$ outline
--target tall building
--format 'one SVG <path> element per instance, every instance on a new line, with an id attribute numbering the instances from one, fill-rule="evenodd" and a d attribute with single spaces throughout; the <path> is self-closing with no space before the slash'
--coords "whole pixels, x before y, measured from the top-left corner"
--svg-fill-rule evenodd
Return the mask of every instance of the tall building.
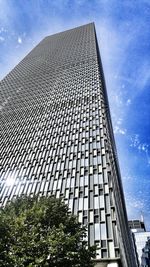
<path id="1" fill-rule="evenodd" d="M 98 245 L 96 266 L 123 267 L 136 267 L 132 251 L 132 246 L 130 233 L 128 227 L 127 217 L 114 139 L 102 67 L 94 25 L 93 23 L 47 37 L 46 36 L 0 83 L 0 117 L 1 137 L 0 148 L 1 154 L 0 165 L 1 192 L 0 199 L 2 207 L 13 198 L 19 195 L 49 195 L 53 194 L 59 197 L 63 197 L 69 206 L 71 212 L 78 216 L 80 223 L 88 225 L 88 239 L 89 245 Z"/>

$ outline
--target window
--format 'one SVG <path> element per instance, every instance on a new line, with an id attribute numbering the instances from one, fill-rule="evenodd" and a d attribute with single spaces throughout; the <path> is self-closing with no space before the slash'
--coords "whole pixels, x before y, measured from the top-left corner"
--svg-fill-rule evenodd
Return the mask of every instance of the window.
<path id="1" fill-rule="evenodd" d="M 88 197 L 84 198 L 84 210 L 88 210 L 88 198 L 86 198 Z"/>
<path id="2" fill-rule="evenodd" d="M 83 208 L 83 198 L 79 198 L 79 210 L 82 210 Z"/>
<path id="3" fill-rule="evenodd" d="M 99 223 L 95 223 L 94 225 L 95 231 L 95 240 L 100 240 L 100 224 Z"/>
<path id="4" fill-rule="evenodd" d="M 103 240 L 104 238 L 104 241 L 107 237 L 106 236 L 106 224 L 105 223 L 101 223 L 100 226 L 101 239 Z"/>

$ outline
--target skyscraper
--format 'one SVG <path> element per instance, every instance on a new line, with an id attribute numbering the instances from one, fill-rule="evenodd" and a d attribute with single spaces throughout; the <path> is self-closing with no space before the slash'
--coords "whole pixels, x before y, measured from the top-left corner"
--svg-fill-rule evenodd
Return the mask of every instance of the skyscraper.
<path id="1" fill-rule="evenodd" d="M 126 211 L 114 140 L 103 73 L 94 24 L 86 25 L 47 37 L 41 42 L 0 82 L 0 114 L 1 140 L 0 144 L 1 158 L 1 168 L 0 172 L 1 186 L 0 202 L 2 206 L 18 195 L 30 195 L 39 194 L 39 196 L 52 194 L 64 198 L 71 211 L 78 216 L 80 223 L 88 225 L 88 241 L 90 245 L 96 244 L 99 248 L 97 252 L 97 266 L 114 266 L 132 267 L 136 266 L 132 252 L 131 238 L 128 227 Z"/>

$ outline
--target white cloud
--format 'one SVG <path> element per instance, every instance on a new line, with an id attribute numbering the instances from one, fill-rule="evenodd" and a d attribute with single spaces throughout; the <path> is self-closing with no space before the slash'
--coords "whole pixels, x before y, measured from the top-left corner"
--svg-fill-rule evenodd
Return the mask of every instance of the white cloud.
<path id="1" fill-rule="evenodd" d="M 139 139 L 139 135 L 137 134 L 136 134 L 132 137 L 131 138 L 131 142 L 130 146 L 133 147 L 138 147 L 140 143 Z"/>
<path id="2" fill-rule="evenodd" d="M 149 145 L 145 143 L 143 143 L 141 142 L 138 134 L 135 134 L 135 136 L 131 137 L 131 142 L 130 146 L 136 148 L 140 151 L 148 152 Z"/>
<path id="3" fill-rule="evenodd" d="M 130 216 L 138 216 L 134 214 L 136 214 L 145 209 L 145 203 L 143 198 L 143 200 L 135 197 L 135 196 L 130 195 L 129 197 L 129 194 L 126 198 L 127 201 L 125 202 L 129 203 L 127 205 L 128 212 L 128 216 L 131 218 L 129 219 L 134 218 Z"/>
<path id="4" fill-rule="evenodd" d="M 143 144 L 139 144 L 138 149 L 139 150 L 141 150 L 147 152 L 148 150 L 149 145 L 148 145 L 144 143 Z"/>
<path id="5" fill-rule="evenodd" d="M 7 32 L 6 28 L 5 30 L 4 27 L 1 27 L 0 29 L 0 33 Z"/>
<path id="6" fill-rule="evenodd" d="M 0 42 L 4 42 L 5 40 L 5 38 L 1 36 L 0 37 Z"/>
<path id="7" fill-rule="evenodd" d="M 131 99 L 128 99 L 126 102 L 126 104 L 127 106 L 131 104 Z"/>
<path id="8" fill-rule="evenodd" d="M 20 37 L 18 37 L 18 43 L 21 44 L 22 44 L 22 38 Z"/>
<path id="9" fill-rule="evenodd" d="M 0 21 L 1 25 L 5 25 L 6 26 L 7 24 L 7 27 L 10 23 L 12 16 L 13 18 L 14 12 L 14 11 L 12 7 L 12 3 L 10 1 L 8 5 L 8 1 L 0 0 Z M 2 31 L 5 27 L 1 27 Z"/>
<path id="10" fill-rule="evenodd" d="M 117 122 L 118 125 L 121 125 L 122 123 L 122 118 L 119 118 Z"/>
<path id="11" fill-rule="evenodd" d="M 125 135 L 127 131 L 126 129 L 123 129 L 118 126 L 115 126 L 114 129 L 114 134 L 118 134 Z"/>
<path id="12" fill-rule="evenodd" d="M 139 135 L 137 134 L 136 134 L 132 137 L 131 138 L 131 142 L 130 147 L 132 147 L 138 150 L 139 152 L 143 152 L 145 154 L 148 166 L 150 166 L 150 162 L 149 149 L 150 148 L 149 144 L 141 142 L 140 139 Z"/>

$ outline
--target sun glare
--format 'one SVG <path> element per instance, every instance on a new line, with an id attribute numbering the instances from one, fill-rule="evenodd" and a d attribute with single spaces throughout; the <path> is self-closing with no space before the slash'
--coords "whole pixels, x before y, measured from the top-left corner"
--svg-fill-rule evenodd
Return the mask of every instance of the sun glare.
<path id="1" fill-rule="evenodd" d="M 9 174 L 7 178 L 5 183 L 6 183 L 7 186 L 13 186 L 15 182 L 15 175 L 13 174 Z"/>

